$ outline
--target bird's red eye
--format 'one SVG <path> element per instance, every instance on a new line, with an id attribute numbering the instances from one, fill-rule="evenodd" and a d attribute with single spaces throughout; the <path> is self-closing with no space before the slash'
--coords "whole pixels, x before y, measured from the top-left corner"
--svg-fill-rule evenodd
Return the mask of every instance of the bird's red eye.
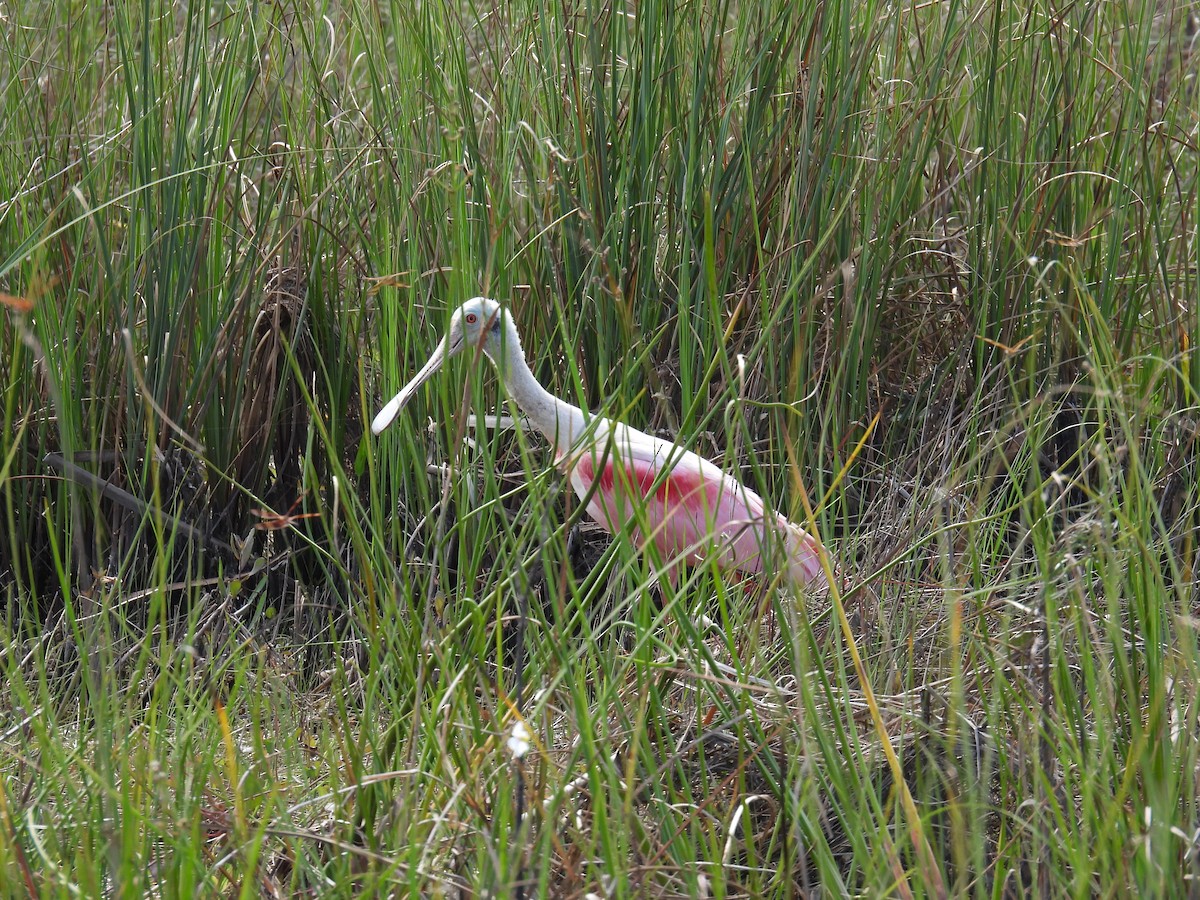
<path id="1" fill-rule="evenodd" d="M 477 315 L 473 313 L 468 313 L 465 317 L 465 321 L 469 324 L 475 324 L 477 321 Z"/>

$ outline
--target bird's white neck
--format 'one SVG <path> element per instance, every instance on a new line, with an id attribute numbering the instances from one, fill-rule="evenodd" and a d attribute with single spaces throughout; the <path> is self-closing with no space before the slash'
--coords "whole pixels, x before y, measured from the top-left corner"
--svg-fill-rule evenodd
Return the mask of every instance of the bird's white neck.
<path id="1" fill-rule="evenodd" d="M 487 348 L 509 394 L 529 419 L 547 438 L 554 446 L 558 455 L 566 453 L 583 433 L 587 425 L 587 416 L 581 409 L 554 396 L 539 383 L 528 365 L 515 327 L 509 317 L 504 315 L 505 333 L 501 346 Z"/>

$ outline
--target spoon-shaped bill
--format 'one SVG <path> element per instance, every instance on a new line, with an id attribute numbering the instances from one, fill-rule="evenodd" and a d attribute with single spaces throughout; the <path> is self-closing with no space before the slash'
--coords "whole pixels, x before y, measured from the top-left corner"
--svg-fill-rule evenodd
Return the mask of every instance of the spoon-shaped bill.
<path id="1" fill-rule="evenodd" d="M 391 423 L 420 387 L 436 373 L 453 352 L 447 353 L 445 342 L 440 342 L 428 361 L 422 368 L 378 413 L 371 422 L 371 431 L 377 436 Z"/>

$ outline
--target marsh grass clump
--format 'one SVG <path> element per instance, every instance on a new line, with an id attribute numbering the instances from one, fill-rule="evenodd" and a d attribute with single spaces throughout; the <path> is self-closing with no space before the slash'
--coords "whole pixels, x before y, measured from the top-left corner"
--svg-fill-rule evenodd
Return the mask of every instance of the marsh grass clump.
<path id="1" fill-rule="evenodd" d="M 1186 4 L 1089 2 L 1032 8 L 1003 2 L 503 5 L 233 3 L 222 5 L 24 3 L 0 7 L 0 672 L 0 883 L 31 895 L 482 893 L 508 896 L 1187 895 L 1198 873 L 1197 448 L 1196 11 Z M 493 375 L 468 368 L 428 386 L 378 440 L 363 425 L 428 354 L 451 309 L 479 293 L 507 300 L 536 377 L 555 393 L 714 458 L 830 546 L 847 583 L 800 597 L 698 566 L 677 585 L 656 579 L 652 560 L 594 531 L 538 438 L 506 415 Z"/>

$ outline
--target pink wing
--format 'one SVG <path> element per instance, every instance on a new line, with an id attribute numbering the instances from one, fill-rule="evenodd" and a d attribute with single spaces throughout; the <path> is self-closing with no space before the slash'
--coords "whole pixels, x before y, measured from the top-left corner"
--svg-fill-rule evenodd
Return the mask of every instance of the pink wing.
<path id="1" fill-rule="evenodd" d="M 767 511 L 761 497 L 702 457 L 628 427 L 614 427 L 607 454 L 603 443 L 576 456 L 570 469 L 571 484 L 582 499 L 598 481 L 587 508 L 592 518 L 615 533 L 629 520 L 635 522 L 635 539 L 653 540 L 665 564 L 681 556 L 694 562 L 716 553 L 718 565 L 750 573 L 764 572 L 764 560 L 785 559 L 791 578 L 801 585 L 820 574 L 819 543 L 779 514 Z M 776 567 L 767 565 L 768 574 Z"/>

